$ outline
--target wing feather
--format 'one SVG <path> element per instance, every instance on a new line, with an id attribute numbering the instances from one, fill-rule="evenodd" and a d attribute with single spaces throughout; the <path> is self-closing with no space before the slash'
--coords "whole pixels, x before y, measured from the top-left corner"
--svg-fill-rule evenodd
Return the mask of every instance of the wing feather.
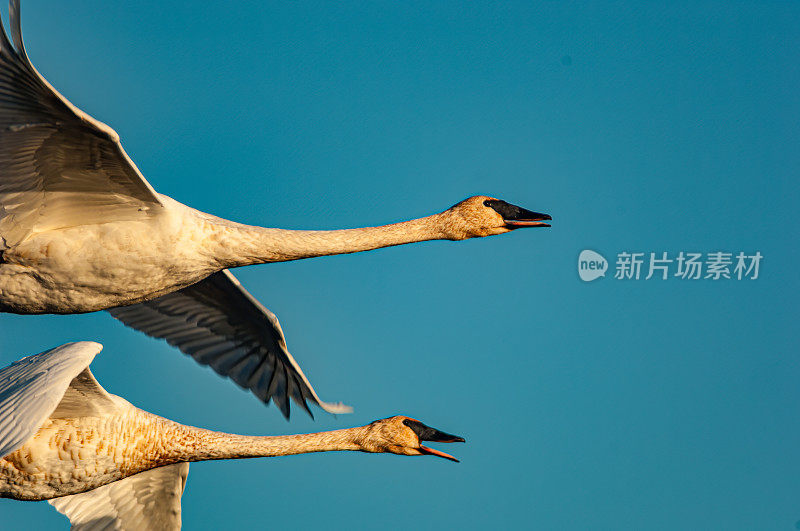
<path id="1" fill-rule="evenodd" d="M 109 394 L 96 380 L 88 367 L 87 367 L 71 381 L 56 409 L 50 414 L 50 418 L 62 418 L 79 417 L 100 416 L 118 411 L 120 406 L 120 398 Z"/>
<path id="2" fill-rule="evenodd" d="M 266 403 L 271 399 L 288 419 L 290 412 L 290 398 L 310 413 L 306 400 L 331 413 L 345 413 L 353 411 L 347 406 L 322 402 L 287 348 L 284 336 L 276 317 L 249 294 L 228 270 L 214 274 L 191 286 L 147 302 L 107 310 L 115 317 L 131 328 L 137 329 L 152 337 L 163 339 L 195 359 L 198 363 L 209 366 L 220 375 L 228 377 Z"/>
<path id="3" fill-rule="evenodd" d="M 32 65 L 24 49 L 20 26 L 20 8 L 18 0 L 11 0 L 10 7 L 12 45 L 0 24 L 0 244 L 13 245 L 34 232 L 120 219 L 140 219 L 160 210 L 162 204 L 157 194 L 125 152 L 115 131 L 76 108 L 50 85 Z"/>
<path id="4" fill-rule="evenodd" d="M 102 344 L 91 342 L 79 342 L 66 344 L 38 354 L 24 358 L 0 370 L 0 458 L 14 451 L 35 434 L 42 422 L 54 412 L 74 379 L 86 370 L 94 357 L 102 348 Z"/>
<path id="5" fill-rule="evenodd" d="M 181 530 L 181 499 L 188 475 L 189 463 L 178 463 L 163 467 L 152 469 L 83 493 L 53 499 L 48 501 L 55 509 L 69 518 L 72 531 L 95 531 L 104 530 L 127 531 L 164 531 Z"/>

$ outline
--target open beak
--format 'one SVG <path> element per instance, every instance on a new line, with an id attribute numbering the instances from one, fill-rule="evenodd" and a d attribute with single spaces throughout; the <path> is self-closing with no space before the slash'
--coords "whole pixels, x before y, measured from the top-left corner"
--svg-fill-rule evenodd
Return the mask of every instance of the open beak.
<path id="1" fill-rule="evenodd" d="M 414 419 L 406 419 L 402 422 L 407 426 L 411 428 L 418 436 L 420 443 L 424 441 L 447 443 L 461 442 L 465 442 L 465 439 L 459 436 L 449 434 L 430 427 Z M 448 454 L 425 446 L 421 444 L 418 449 L 422 454 L 427 454 L 436 456 L 451 460 L 455 462 L 459 462 L 459 460 Z"/>
<path id="2" fill-rule="evenodd" d="M 456 458 L 451 455 L 432 448 L 427 447 L 423 445 L 420 445 L 419 450 L 421 453 L 441 457 L 459 463 L 457 462 L 461 462 Z M 463 438 L 458 437 L 457 439 L 448 442 L 465 442 Z"/>
<path id="3" fill-rule="evenodd" d="M 531 211 L 506 202 L 501 200 L 488 200 L 483 203 L 492 208 L 502 216 L 505 223 L 509 228 L 536 227 L 549 227 L 552 225 L 542 222 L 546 220 L 552 220 L 551 215 Z"/>

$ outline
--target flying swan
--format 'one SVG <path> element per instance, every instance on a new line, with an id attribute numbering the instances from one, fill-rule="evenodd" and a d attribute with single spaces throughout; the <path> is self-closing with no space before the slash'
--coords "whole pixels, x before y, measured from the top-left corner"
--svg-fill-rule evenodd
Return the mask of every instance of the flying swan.
<path id="1" fill-rule="evenodd" d="M 10 1 L 10 39 L 0 30 L 0 311 L 24 314 L 65 314 L 107 310 L 126 325 L 167 342 L 250 391 L 267 404 L 271 398 L 288 419 L 290 398 L 310 412 L 306 400 L 333 414 L 351 410 L 347 406 L 322 402 L 289 352 L 277 317 L 252 297 L 227 269 L 233 267 L 355 252 L 427 240 L 456 240 L 500 234 L 522 227 L 547 227 L 550 217 L 489 197 L 475 195 L 438 214 L 385 226 L 323 231 L 293 230 L 247 226 L 197 211 L 153 190 L 123 149 L 116 131 L 73 106 L 36 71 L 25 52 L 21 35 L 19 0 Z"/>
<path id="2" fill-rule="evenodd" d="M 211 431 L 183 425 L 138 409 L 122 398 L 105 392 L 90 371 L 89 365 L 103 345 L 93 342 L 78 342 L 63 345 L 18 361 L 0 371 L 0 497 L 22 500 L 47 500 L 70 519 L 73 529 L 121 529 L 162 530 L 181 529 L 181 498 L 191 461 L 264 457 L 345 450 L 413 456 L 432 455 L 457 461 L 453 456 L 422 445 L 423 441 L 446 442 L 464 442 L 463 438 L 438 431 L 408 417 L 396 416 L 376 421 L 364 426 L 320 433 L 280 436 L 244 436 Z"/>

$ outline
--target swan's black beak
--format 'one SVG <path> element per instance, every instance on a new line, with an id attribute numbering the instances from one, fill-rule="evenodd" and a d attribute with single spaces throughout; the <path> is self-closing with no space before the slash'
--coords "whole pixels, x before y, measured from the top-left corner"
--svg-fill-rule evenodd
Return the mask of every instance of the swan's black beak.
<path id="1" fill-rule="evenodd" d="M 484 201 L 484 205 L 492 208 L 502 216 L 505 223 L 509 228 L 534 227 L 550 227 L 550 225 L 541 221 L 552 219 L 550 215 L 534 212 L 501 200 L 493 199 Z"/>
<path id="2" fill-rule="evenodd" d="M 404 419 L 403 423 L 414 431 L 417 435 L 420 441 L 426 441 L 447 443 L 460 442 L 465 442 L 465 439 L 459 436 L 449 434 L 430 427 L 414 419 Z M 424 446 L 421 443 L 418 449 L 422 453 L 436 456 L 451 460 L 455 462 L 459 462 L 459 460 L 449 454 Z"/>

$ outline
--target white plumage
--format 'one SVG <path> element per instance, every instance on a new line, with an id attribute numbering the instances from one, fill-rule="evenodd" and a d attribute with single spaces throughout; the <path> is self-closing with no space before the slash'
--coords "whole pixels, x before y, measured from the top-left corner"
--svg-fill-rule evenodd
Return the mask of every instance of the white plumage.
<path id="1" fill-rule="evenodd" d="M 28 357 L 16 362 L 0 371 L 0 457 L 15 450 L 34 435 L 44 420 L 52 415 L 63 398 L 71 382 L 83 371 L 87 368 L 97 353 L 102 350 L 102 345 L 91 341 L 60 346 L 48 352 Z"/>
<path id="2" fill-rule="evenodd" d="M 188 462 L 205 460 L 262 457 L 345 450 L 376 453 L 387 452 L 403 455 L 433 455 L 453 460 L 452 456 L 422 445 L 421 441 L 456 442 L 464 439 L 440 432 L 413 419 L 398 416 L 376 421 L 366 426 L 311 434 L 255 437 L 230 434 L 186 426 L 138 409 L 122 398 L 106 392 L 92 375 L 89 365 L 102 346 L 91 341 L 67 344 L 20 360 L 0 371 L 0 496 L 20 500 L 47 500 L 70 519 L 76 530 L 110 529 L 158 531 L 180 529 L 180 501 L 188 473 Z"/>
<path id="3" fill-rule="evenodd" d="M 225 268 L 353 252 L 432 239 L 458 240 L 504 233 L 520 227 L 549 226 L 541 221 L 551 218 L 486 196 L 474 196 L 440 213 L 400 223 L 376 227 L 327 231 L 288 230 L 247 226 L 202 213 L 154 191 L 125 152 L 115 131 L 73 106 L 36 71 L 25 52 L 20 27 L 19 0 L 10 1 L 11 40 L 0 30 L 0 311 L 20 313 L 77 313 L 108 309 L 117 319 L 154 337 L 161 338 L 249 390 L 265 402 L 273 400 L 288 418 L 290 398 L 308 410 L 307 400 L 332 413 L 349 412 L 350 407 L 322 402 L 286 348 L 285 339 L 275 316 L 251 297 Z"/>
<path id="4" fill-rule="evenodd" d="M 71 105 L 35 69 L 28 59 L 21 38 L 19 1 L 11 1 L 10 6 L 12 45 L 3 29 L 0 33 L 0 311 L 23 313 L 94 311 L 149 298 L 157 301 L 114 311 L 115 317 L 154 336 L 167 340 L 269 403 L 272 398 L 287 417 L 291 398 L 307 409 L 306 399 L 332 413 L 349 413 L 350 407 L 321 401 L 287 349 L 278 320 L 243 289 L 232 274 L 211 261 L 181 250 L 204 237 L 202 231 L 180 233 L 183 226 L 215 220 L 156 193 L 125 153 L 114 130 Z M 193 284 L 188 291 L 158 299 L 159 294 Z M 202 285 L 195 283 L 213 273 Z"/>
<path id="5" fill-rule="evenodd" d="M 190 464 L 183 462 L 149 470 L 119 481 L 114 482 L 81 494 L 66 496 L 49 500 L 51 505 L 70 520 L 72 531 L 163 531 L 181 528 L 181 497 L 185 487 Z"/>

